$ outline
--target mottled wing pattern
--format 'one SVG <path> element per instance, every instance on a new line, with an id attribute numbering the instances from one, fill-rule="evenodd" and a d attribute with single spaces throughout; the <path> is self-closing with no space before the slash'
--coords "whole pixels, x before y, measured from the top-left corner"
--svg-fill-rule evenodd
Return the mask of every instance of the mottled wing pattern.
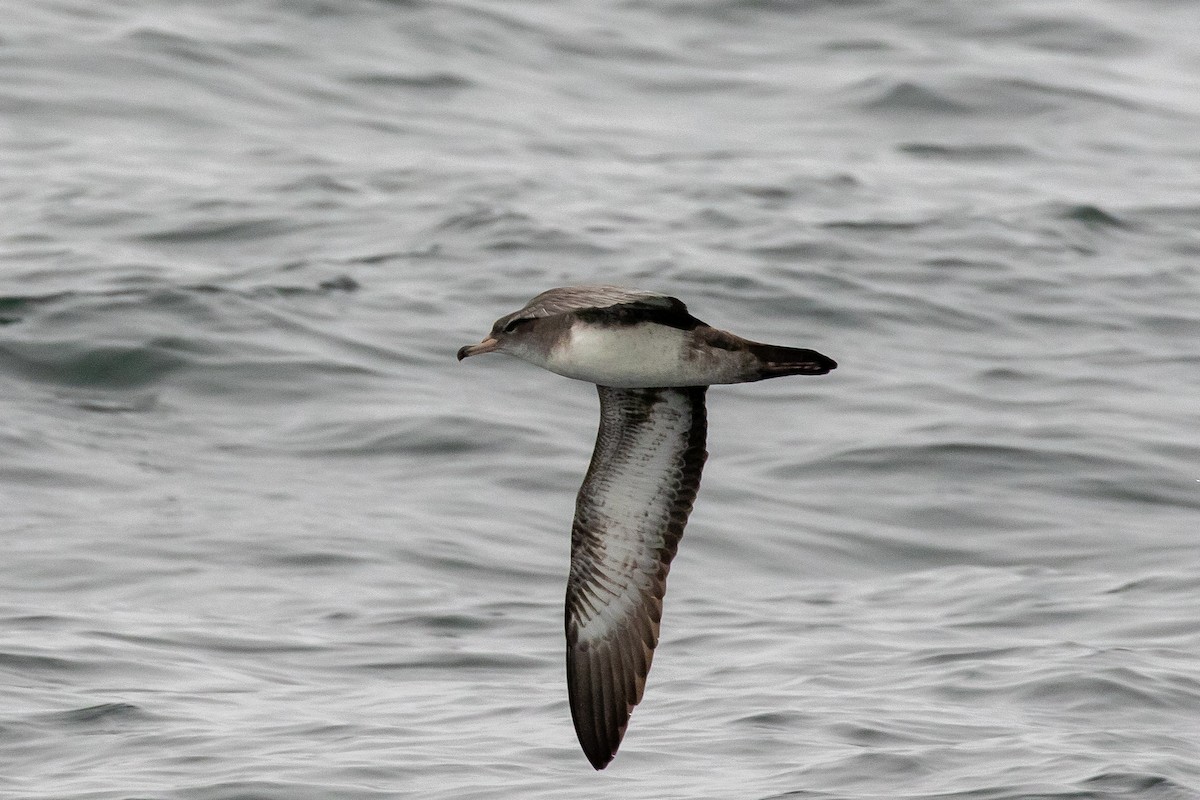
<path id="1" fill-rule="evenodd" d="M 570 707 L 579 742 L 595 769 L 602 769 L 614 757 L 633 709 L 641 699 L 658 637 L 667 575 L 696 496 L 706 455 L 705 387 L 624 389 L 599 386 L 601 421 L 591 464 L 578 496 L 572 535 L 571 563 L 566 602 L 567 673 Z"/>

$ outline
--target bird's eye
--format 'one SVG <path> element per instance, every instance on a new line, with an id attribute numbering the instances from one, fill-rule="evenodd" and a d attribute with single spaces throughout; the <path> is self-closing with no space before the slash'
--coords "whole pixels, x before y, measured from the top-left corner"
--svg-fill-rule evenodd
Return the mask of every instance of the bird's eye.
<path id="1" fill-rule="evenodd" d="M 521 325 L 532 320 L 529 318 L 520 318 L 510 321 L 504 328 L 504 333 L 511 333 L 517 329 Z"/>

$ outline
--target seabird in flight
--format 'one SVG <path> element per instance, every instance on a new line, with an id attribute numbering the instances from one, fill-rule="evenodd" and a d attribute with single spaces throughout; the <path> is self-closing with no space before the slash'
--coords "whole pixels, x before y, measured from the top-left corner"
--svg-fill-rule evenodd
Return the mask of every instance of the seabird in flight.
<path id="1" fill-rule="evenodd" d="M 684 303 L 674 297 L 611 286 L 582 286 L 551 289 L 533 298 L 524 308 L 500 318 L 482 342 L 459 349 L 457 358 L 500 351 L 564 376 L 597 384 L 600 401 L 600 422 L 595 448 L 576 503 L 565 611 L 567 678 L 570 711 L 582 750 L 597 771 L 614 758 L 634 708 L 641 700 L 659 633 L 667 574 L 695 500 L 705 459 L 706 422 L 705 395 L 708 385 L 748 382 L 790 375 L 821 375 L 837 367 L 833 360 L 813 350 L 761 344 L 709 326 L 689 314 Z"/>

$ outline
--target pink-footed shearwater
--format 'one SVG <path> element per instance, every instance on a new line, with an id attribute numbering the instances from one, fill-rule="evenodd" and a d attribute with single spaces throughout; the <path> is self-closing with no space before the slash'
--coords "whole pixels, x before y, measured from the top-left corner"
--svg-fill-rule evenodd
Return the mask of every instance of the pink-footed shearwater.
<path id="1" fill-rule="evenodd" d="M 566 600 L 567 680 L 571 714 L 583 752 L 598 771 L 614 758 L 634 707 L 640 702 L 658 638 L 667 574 L 694 503 L 707 453 L 705 395 L 708 385 L 747 382 L 783 376 L 825 374 L 837 366 L 833 360 L 813 350 L 755 343 L 701 322 L 677 298 L 611 286 L 580 286 L 551 289 L 533 298 L 524 308 L 500 318 L 483 342 L 459 349 L 457 359 L 490 352 L 504 352 L 563 376 L 598 384 L 601 418 L 594 452 L 576 502 Z"/>

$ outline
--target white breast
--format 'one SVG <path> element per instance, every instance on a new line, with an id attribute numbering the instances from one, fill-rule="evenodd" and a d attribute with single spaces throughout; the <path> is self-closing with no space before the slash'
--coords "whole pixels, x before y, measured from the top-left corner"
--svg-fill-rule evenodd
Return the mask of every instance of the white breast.
<path id="1" fill-rule="evenodd" d="M 569 340 L 552 349 L 541 366 L 563 376 L 602 385 L 623 388 L 636 388 L 699 385 L 706 383 L 697 362 L 689 356 L 689 332 L 667 326 L 650 323 L 627 326 L 607 326 L 576 322 L 570 329 Z"/>

